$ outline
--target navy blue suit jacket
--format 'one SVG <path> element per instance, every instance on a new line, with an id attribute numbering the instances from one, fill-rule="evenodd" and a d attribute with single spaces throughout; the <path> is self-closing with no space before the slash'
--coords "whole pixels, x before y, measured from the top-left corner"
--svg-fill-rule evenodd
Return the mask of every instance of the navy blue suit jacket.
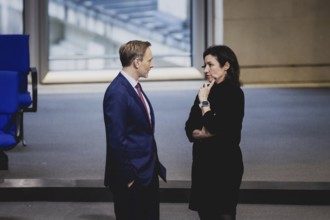
<path id="1" fill-rule="evenodd" d="M 111 83 L 108 87 L 105 93 L 103 103 L 103 109 L 106 134 L 107 148 L 105 174 L 104 184 L 110 188 L 126 186 L 129 182 L 134 181 L 143 185 L 148 185 L 151 181 L 155 171 L 166 182 L 166 168 L 158 161 L 157 148 L 154 136 L 154 129 L 155 125 L 154 114 L 151 104 L 146 95 L 143 93 L 150 107 L 152 125 L 150 125 L 149 119 L 145 109 L 137 93 L 125 77 L 120 72 L 115 79 Z"/>

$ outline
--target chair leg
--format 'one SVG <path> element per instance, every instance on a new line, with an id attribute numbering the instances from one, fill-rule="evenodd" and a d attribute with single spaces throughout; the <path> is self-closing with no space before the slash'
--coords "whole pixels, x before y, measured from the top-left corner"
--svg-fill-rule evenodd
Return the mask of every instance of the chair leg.
<path id="1" fill-rule="evenodd" d="M 6 153 L 5 155 L 5 152 L 1 150 L 0 151 L 0 170 L 8 170 L 8 157 Z"/>
<path id="2" fill-rule="evenodd" d="M 21 136 L 21 140 L 24 147 L 27 146 L 26 142 L 24 138 L 24 126 L 23 121 L 24 123 L 23 117 L 24 113 L 22 113 L 21 118 L 21 132 L 20 130 Z"/>
<path id="3" fill-rule="evenodd" d="M 25 147 L 27 145 L 24 138 L 24 123 L 23 125 L 24 120 L 23 117 L 24 113 L 22 110 L 18 115 L 17 125 L 17 129 L 18 135 L 17 133 L 18 141 L 19 142 L 21 141 L 23 146 Z"/>

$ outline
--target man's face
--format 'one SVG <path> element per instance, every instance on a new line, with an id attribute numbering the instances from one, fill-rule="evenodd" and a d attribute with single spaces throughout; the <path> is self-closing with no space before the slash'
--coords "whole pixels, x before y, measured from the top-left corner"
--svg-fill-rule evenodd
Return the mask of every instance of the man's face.
<path id="1" fill-rule="evenodd" d="M 141 59 L 138 61 L 139 63 L 138 69 L 139 77 L 142 77 L 147 78 L 148 76 L 148 74 L 151 68 L 153 68 L 153 64 L 152 62 L 153 58 L 151 49 L 149 48 L 148 47 L 144 55 L 143 59 Z"/>

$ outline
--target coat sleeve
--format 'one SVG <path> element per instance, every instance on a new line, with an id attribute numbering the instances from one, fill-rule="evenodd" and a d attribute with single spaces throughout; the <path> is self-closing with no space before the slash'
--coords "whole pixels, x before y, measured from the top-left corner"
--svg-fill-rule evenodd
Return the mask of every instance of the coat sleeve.
<path id="1" fill-rule="evenodd" d="M 105 127 L 106 132 L 107 148 L 107 163 L 111 163 L 110 167 L 111 166 L 115 166 L 115 170 L 119 170 L 117 175 L 122 176 L 124 182 L 128 183 L 134 180 L 136 176 L 136 171 L 134 167 L 131 163 L 127 155 L 126 136 L 127 113 L 128 109 L 128 100 L 127 93 L 116 91 L 106 93 L 104 99 L 104 103 L 103 103 Z"/>
<path id="2" fill-rule="evenodd" d="M 221 96 L 221 103 L 217 102 L 213 103 L 211 101 L 211 111 L 205 113 L 201 120 L 203 124 L 210 133 L 217 135 L 222 135 L 223 138 L 231 134 L 239 132 L 241 130 L 244 113 L 244 96 L 243 91 L 239 89 L 234 91 L 232 90 Z"/>
<path id="3" fill-rule="evenodd" d="M 192 135 L 193 130 L 202 128 L 202 113 L 199 107 L 199 103 L 197 95 L 196 97 L 193 106 L 192 106 L 190 111 L 189 116 L 185 124 L 185 129 L 186 135 L 188 139 L 190 142 L 194 142 L 196 140 Z"/>

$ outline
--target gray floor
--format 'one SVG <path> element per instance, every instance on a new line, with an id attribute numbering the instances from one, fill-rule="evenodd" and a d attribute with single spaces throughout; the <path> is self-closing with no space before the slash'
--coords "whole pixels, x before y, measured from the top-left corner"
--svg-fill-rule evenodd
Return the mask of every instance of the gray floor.
<path id="1" fill-rule="evenodd" d="M 0 220 L 84 220 L 115 220 L 112 203 L 81 203 L 63 202 L 59 203 L 43 202 L 13 202 L 8 203 L 0 203 Z M 237 219 L 240 220 L 328 220 L 330 217 L 330 206 L 307 206 L 285 205 L 269 205 L 239 204 L 237 210 Z M 190 211 L 185 203 L 162 203 L 161 205 L 160 212 L 161 220 L 197 220 L 199 219 L 196 212 Z"/>
<path id="2" fill-rule="evenodd" d="M 326 182 L 330 182 L 330 113 L 330 88 L 263 88 L 243 87 L 246 98 L 246 112 L 244 120 L 241 145 L 245 166 L 244 181 Z M 28 147 L 19 146 L 7 153 L 9 157 L 9 171 L 0 171 L 0 179 L 15 180 L 27 179 L 76 180 L 95 180 L 102 183 L 104 168 L 105 138 L 102 111 L 103 94 L 107 84 L 79 84 L 75 85 L 57 85 L 39 86 L 39 100 L 38 113 L 25 113 L 25 135 Z M 181 81 L 177 82 L 143 82 L 142 85 L 152 102 L 156 113 L 156 137 L 161 160 L 168 169 L 168 180 L 190 180 L 191 158 L 191 145 L 187 140 L 184 133 L 184 123 L 187 118 L 191 104 L 202 81 Z M 113 214 L 112 203 L 22 202 L 0 202 L 0 220 L 77 219 L 114 219 Z M 305 220 L 330 219 L 330 206 L 265 205 L 259 204 L 238 204 L 238 219 L 276 219 Z M 161 219 L 198 219 L 196 213 L 188 210 L 186 203 L 161 203 Z"/>
<path id="3" fill-rule="evenodd" d="M 246 98 L 246 112 L 243 125 L 241 146 L 243 153 L 245 168 L 243 180 L 248 181 L 267 181 L 330 182 L 330 113 L 330 88 L 257 88 L 243 87 Z M 102 179 L 104 170 L 105 137 L 102 110 L 102 104 L 103 94 L 107 84 L 81 84 L 79 85 L 56 85 L 39 87 L 39 96 L 38 113 L 25 113 L 25 135 L 28 146 L 24 147 L 19 146 L 7 153 L 9 157 L 9 171 L 0 173 L 6 179 Z M 156 115 L 156 137 L 160 159 L 167 168 L 169 180 L 190 180 L 191 156 L 191 145 L 184 134 L 184 124 L 188 116 L 191 105 L 201 81 L 180 81 L 178 82 L 142 82 L 144 89 L 153 103 Z"/>

